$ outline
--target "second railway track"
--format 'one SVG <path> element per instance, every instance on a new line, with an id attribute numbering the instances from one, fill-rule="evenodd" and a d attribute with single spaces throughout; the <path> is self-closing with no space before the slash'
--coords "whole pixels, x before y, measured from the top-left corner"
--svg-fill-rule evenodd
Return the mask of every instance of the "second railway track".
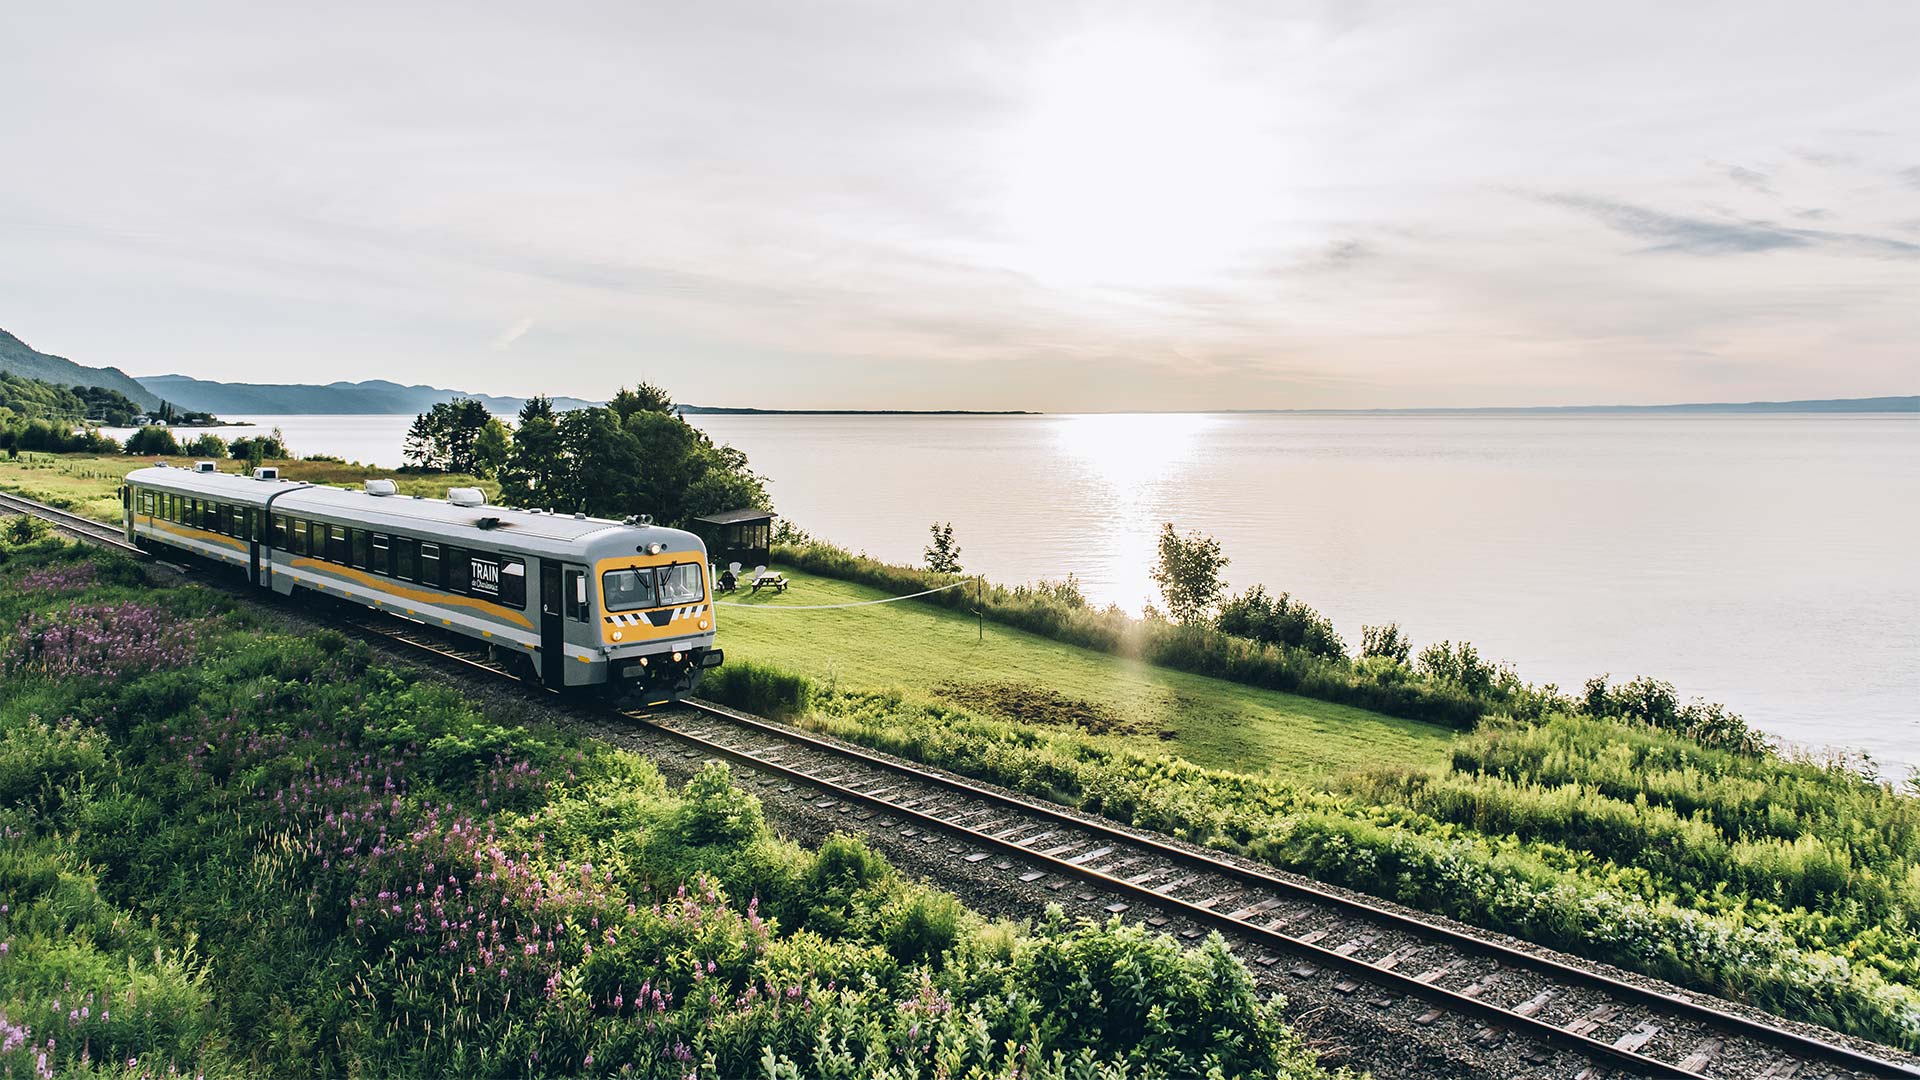
<path id="1" fill-rule="evenodd" d="M 574 702 L 653 729 L 704 755 L 738 764 L 760 783 L 811 788 L 819 809 L 844 813 L 864 831 L 886 831 L 901 839 L 958 842 L 955 856 L 1040 888 L 1096 890 L 1110 913 L 1139 917 L 1156 928 L 1184 924 L 1188 937 L 1215 928 L 1239 943 L 1252 962 L 1299 977 L 1334 980 L 1333 991 L 1387 1010 L 1406 1009 L 1420 1026 L 1450 1014 L 1477 1022 L 1476 1040 L 1490 1046 L 1517 1039 L 1520 1058 L 1539 1067 L 1538 1075 L 1688 1077 L 1716 1080 L 1819 1080 L 1864 1077 L 1920 1077 L 1920 1068 L 1728 1009 L 1711 999 L 1662 990 L 1277 874 L 1199 849 L 709 703 L 695 701 L 651 712 Z M 410 620 L 350 608 L 338 617 L 361 631 L 508 680 L 513 676 Z M 70 535 L 125 551 L 133 550 L 113 528 L 14 494 L 0 493 L 0 512 L 34 513 Z"/>

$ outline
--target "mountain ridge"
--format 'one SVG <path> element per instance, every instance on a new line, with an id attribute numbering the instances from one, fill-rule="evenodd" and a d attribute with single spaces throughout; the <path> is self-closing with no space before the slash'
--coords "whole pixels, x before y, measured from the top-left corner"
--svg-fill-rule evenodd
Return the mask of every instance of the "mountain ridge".
<path id="1" fill-rule="evenodd" d="M 60 356 L 39 351 L 4 329 L 0 329 L 0 371 L 63 386 L 97 386 L 118 391 L 145 409 L 158 409 L 162 399 L 119 368 L 111 367 L 90 367 Z"/>
<path id="2" fill-rule="evenodd" d="M 354 381 L 340 380 L 326 384 L 268 384 L 216 382 L 175 374 L 136 377 L 138 384 L 181 407 L 231 417 L 249 413 L 272 415 L 302 415 L 325 414 L 358 415 L 420 413 L 435 405 L 461 398 L 478 400 L 494 413 L 515 414 L 528 399 L 522 397 L 483 394 L 419 384 L 407 385 L 384 379 Z M 600 403 L 558 395 L 552 399 L 557 410 L 570 410 Z"/>

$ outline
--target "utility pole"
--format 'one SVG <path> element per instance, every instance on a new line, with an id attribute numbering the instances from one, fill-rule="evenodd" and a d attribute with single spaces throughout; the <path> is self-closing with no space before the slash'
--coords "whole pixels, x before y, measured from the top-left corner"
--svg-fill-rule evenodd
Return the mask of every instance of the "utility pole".
<path id="1" fill-rule="evenodd" d="M 984 579 L 983 575 L 976 575 L 976 604 L 977 626 L 977 643 L 984 644 L 984 604 L 983 597 Z"/>

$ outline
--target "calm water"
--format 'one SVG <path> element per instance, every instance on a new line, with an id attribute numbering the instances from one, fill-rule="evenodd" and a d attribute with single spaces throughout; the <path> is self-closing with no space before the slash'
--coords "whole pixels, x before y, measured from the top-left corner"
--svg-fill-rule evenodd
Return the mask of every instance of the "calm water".
<path id="1" fill-rule="evenodd" d="M 291 452 L 297 455 L 325 454 L 371 465 L 397 467 L 403 464 L 402 445 L 407 430 L 415 416 L 405 415 L 295 415 L 246 417 L 243 425 L 203 429 L 176 429 L 176 437 L 184 444 L 207 430 L 226 440 L 269 434 L 279 427 Z M 108 436 L 124 441 L 134 428 L 102 428 Z"/>
<path id="2" fill-rule="evenodd" d="M 930 521 L 952 520 L 966 567 L 1007 583 L 1076 574 L 1092 598 L 1136 609 L 1153 595 L 1146 575 L 1162 520 L 1221 539 L 1235 589 L 1260 581 L 1313 603 L 1355 644 L 1363 623 L 1400 622 L 1418 645 L 1443 638 L 1472 640 L 1485 654 L 1515 662 L 1524 678 L 1576 687 L 1592 673 L 1659 674 L 1692 695 L 1726 702 L 1764 728 L 1805 744 L 1865 750 L 1896 776 L 1920 758 L 1920 416 L 1421 416 L 1106 415 L 1034 417 L 693 417 L 715 437 L 743 449 L 769 479 L 780 511 L 813 533 L 890 560 L 919 561 Z M 293 449 L 394 465 L 409 417 L 275 417 Z"/>

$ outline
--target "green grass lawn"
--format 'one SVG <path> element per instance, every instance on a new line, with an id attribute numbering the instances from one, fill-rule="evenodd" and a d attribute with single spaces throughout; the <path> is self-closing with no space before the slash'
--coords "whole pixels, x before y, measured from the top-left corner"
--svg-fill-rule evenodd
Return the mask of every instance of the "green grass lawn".
<path id="1" fill-rule="evenodd" d="M 1209 767 L 1306 777 L 1377 765 L 1441 765 L 1446 761 L 1453 733 L 1443 728 L 1298 696 L 1178 672 L 1064 644 L 988 622 L 982 643 L 972 616 L 912 601 L 846 610 L 782 612 L 778 608 L 876 599 L 885 594 L 861 585 L 788 571 L 793 586 L 786 594 L 735 594 L 718 612 L 720 642 L 730 657 L 792 670 L 851 689 L 898 688 L 1017 720 L 1074 714 L 1105 718 L 1113 733 L 1103 737 L 1149 752 L 1172 753 Z M 1002 712 L 986 704 L 1011 701 Z"/>

